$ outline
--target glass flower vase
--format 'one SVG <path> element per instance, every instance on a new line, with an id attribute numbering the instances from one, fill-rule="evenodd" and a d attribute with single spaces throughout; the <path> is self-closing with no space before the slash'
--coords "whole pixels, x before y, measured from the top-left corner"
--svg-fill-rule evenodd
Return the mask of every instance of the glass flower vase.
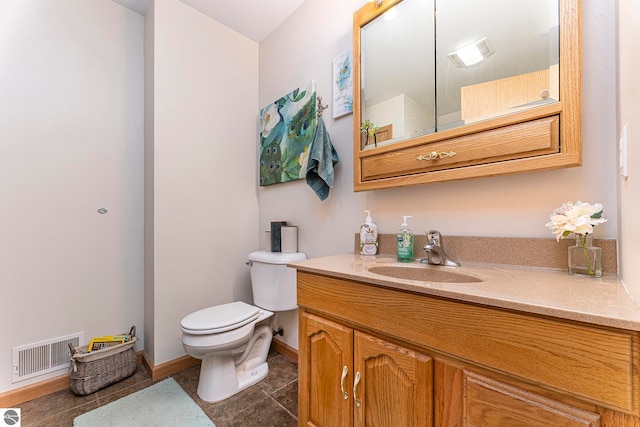
<path id="1" fill-rule="evenodd" d="M 593 246 L 592 235 L 588 234 L 576 234 L 576 245 L 568 247 L 568 271 L 570 275 L 579 275 L 588 276 L 596 278 L 602 276 L 601 257 L 601 248 Z"/>

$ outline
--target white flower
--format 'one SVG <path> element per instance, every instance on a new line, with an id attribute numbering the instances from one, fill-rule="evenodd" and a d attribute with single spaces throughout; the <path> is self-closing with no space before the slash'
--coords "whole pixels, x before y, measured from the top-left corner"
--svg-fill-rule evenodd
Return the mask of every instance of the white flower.
<path id="1" fill-rule="evenodd" d="M 550 216 L 550 221 L 546 225 L 556 237 L 558 241 L 572 233 L 578 235 L 584 235 L 593 233 L 593 227 L 607 221 L 602 215 L 603 206 L 599 203 L 592 205 L 578 201 L 576 203 L 570 202 L 563 203 L 561 207 L 555 210 Z"/>
<path id="2" fill-rule="evenodd" d="M 278 113 L 277 107 L 275 103 L 268 105 L 262 112 L 261 117 L 261 133 L 263 138 L 267 138 L 272 129 L 280 122 L 280 116 Z"/>
<path id="3" fill-rule="evenodd" d="M 306 146 L 303 151 L 300 155 L 298 161 L 300 165 L 299 178 L 305 178 L 307 170 L 308 163 L 309 157 L 309 151 L 310 146 Z"/>

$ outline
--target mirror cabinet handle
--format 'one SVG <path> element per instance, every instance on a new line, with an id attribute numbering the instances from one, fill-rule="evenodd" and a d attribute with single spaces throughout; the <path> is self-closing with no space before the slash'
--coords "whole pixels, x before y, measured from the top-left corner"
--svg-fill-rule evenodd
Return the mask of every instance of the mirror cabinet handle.
<path id="1" fill-rule="evenodd" d="M 345 391 L 344 386 L 344 381 L 348 373 L 348 368 L 347 366 L 343 366 L 341 380 L 341 389 L 342 395 L 345 400 L 348 400 L 348 393 Z"/>
<path id="2" fill-rule="evenodd" d="M 353 391 L 354 399 L 357 408 L 358 406 L 358 409 L 361 405 L 361 401 L 357 398 L 356 393 L 357 387 L 361 379 L 361 375 L 360 372 L 356 372 L 354 383 Z"/>
<path id="3" fill-rule="evenodd" d="M 450 158 L 458 154 L 452 151 L 446 152 L 438 152 L 434 151 L 426 155 L 421 154 L 415 158 L 419 161 L 426 160 L 435 160 L 447 158 Z"/>

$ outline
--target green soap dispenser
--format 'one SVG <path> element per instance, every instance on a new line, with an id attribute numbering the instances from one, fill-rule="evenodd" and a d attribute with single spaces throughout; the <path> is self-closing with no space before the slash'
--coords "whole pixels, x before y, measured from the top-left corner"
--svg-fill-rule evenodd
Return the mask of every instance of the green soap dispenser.
<path id="1" fill-rule="evenodd" d="M 400 262 L 413 262 L 414 239 L 414 235 L 412 230 L 408 228 L 407 218 L 412 218 L 412 216 L 403 216 L 403 222 L 400 228 L 397 233 L 397 260 Z"/>

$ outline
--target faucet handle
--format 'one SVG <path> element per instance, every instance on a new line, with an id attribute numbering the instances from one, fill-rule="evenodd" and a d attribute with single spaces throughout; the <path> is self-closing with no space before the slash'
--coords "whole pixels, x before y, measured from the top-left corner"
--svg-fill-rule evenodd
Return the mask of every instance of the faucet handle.
<path id="1" fill-rule="evenodd" d="M 426 234 L 428 243 L 435 246 L 442 247 L 441 243 L 442 241 L 440 232 L 436 230 L 429 230 L 429 231 L 424 234 Z"/>
<path id="2" fill-rule="evenodd" d="M 460 266 L 459 262 L 449 258 L 445 252 L 443 245 L 442 237 L 440 232 L 436 230 L 430 230 L 425 233 L 427 237 L 427 245 L 425 245 L 423 249 L 427 252 L 427 258 L 420 260 L 421 263 L 425 263 L 437 265 L 451 266 L 452 267 Z"/>

